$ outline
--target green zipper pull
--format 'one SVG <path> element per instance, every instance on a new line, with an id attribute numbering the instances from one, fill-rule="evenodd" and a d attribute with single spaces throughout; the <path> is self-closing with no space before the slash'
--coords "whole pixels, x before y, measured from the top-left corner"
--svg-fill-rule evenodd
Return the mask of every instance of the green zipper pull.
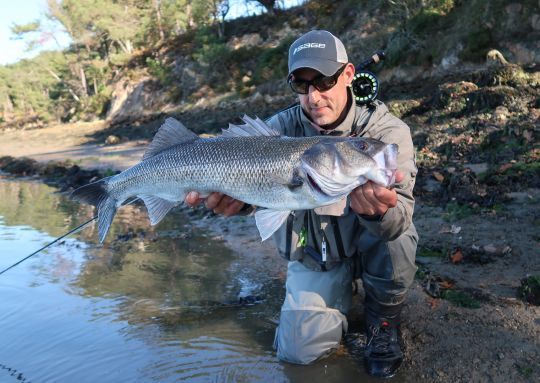
<path id="1" fill-rule="evenodd" d="M 302 247 L 306 246 L 306 243 L 307 231 L 305 227 L 302 227 L 301 232 L 300 230 L 299 236 L 298 243 L 300 247 Z"/>

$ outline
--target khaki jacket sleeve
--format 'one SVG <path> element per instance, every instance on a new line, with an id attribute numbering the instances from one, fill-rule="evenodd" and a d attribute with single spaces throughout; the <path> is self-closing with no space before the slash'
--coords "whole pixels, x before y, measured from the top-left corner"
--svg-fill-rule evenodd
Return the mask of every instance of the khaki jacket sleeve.
<path id="1" fill-rule="evenodd" d="M 389 209 L 381 219 L 375 221 L 366 219 L 358 215 L 360 224 L 376 235 L 387 241 L 394 240 L 407 230 L 411 223 L 413 214 L 415 201 L 413 195 L 413 191 L 417 170 L 415 162 L 415 154 L 409 127 L 403 122 L 394 116 L 387 112 L 385 116 L 379 120 L 377 124 L 370 128 L 369 136 L 379 139 L 386 143 L 394 143 L 399 145 L 399 152 L 397 160 L 398 168 L 404 175 L 404 179 L 394 187 L 398 196 L 397 206 Z"/>

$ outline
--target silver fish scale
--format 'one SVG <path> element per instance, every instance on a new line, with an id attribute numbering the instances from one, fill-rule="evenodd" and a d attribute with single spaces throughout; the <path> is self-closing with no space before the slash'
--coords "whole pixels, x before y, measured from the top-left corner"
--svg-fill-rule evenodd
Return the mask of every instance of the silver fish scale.
<path id="1" fill-rule="evenodd" d="M 108 181 L 108 190 L 120 201 L 135 195 L 148 194 L 174 201 L 182 200 L 185 192 L 193 190 L 203 193 L 218 191 L 240 200 L 260 206 L 278 208 L 285 205 L 303 208 L 311 199 L 315 199 L 310 188 L 306 184 L 297 189 L 291 188 L 287 185 L 293 178 L 294 168 L 298 166 L 300 157 L 311 146 L 325 139 L 336 139 L 325 137 L 293 138 L 285 137 L 260 137 L 251 137 L 200 139 L 190 143 L 175 145 L 145 160 Z"/>

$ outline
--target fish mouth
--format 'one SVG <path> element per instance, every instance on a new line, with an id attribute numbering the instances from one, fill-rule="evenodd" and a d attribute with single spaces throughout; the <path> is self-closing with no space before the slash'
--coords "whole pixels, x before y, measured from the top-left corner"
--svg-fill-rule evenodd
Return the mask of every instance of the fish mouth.
<path id="1" fill-rule="evenodd" d="M 325 193 L 317 183 L 313 177 L 308 173 L 307 175 L 307 179 L 310 186 L 310 187 L 318 193 L 324 196 L 330 196 L 326 193 Z"/>

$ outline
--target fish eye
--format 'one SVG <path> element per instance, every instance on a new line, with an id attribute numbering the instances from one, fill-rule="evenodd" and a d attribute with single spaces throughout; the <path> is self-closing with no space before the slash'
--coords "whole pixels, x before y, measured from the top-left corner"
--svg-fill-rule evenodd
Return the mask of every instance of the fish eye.
<path id="1" fill-rule="evenodd" d="M 357 149 L 361 151 L 366 151 L 368 148 L 368 144 L 366 141 L 362 140 L 357 140 L 353 141 L 353 146 Z"/>

